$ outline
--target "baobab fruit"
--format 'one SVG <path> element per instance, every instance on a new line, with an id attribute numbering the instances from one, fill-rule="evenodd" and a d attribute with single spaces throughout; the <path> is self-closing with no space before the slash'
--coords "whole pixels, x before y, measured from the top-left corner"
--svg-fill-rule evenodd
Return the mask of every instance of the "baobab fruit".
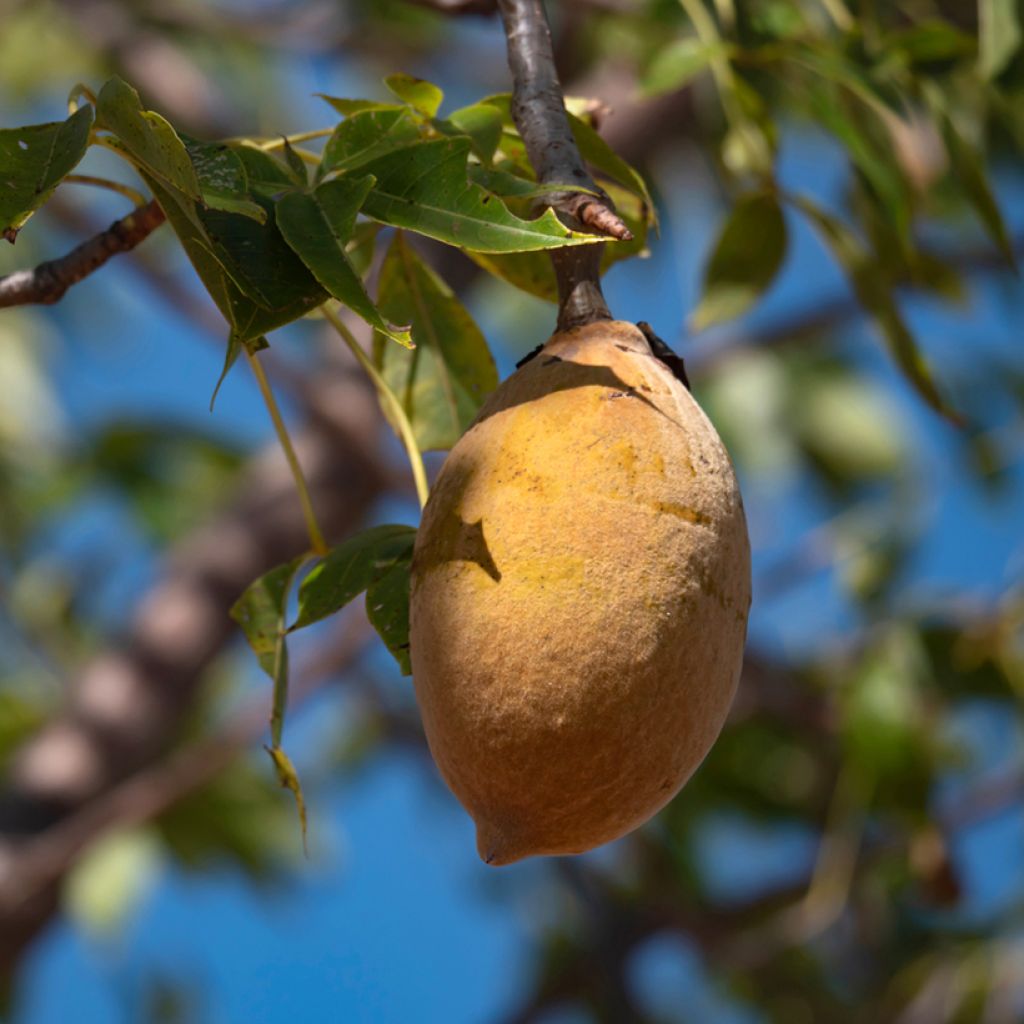
<path id="1" fill-rule="evenodd" d="M 645 822 L 674 796 L 697 768 L 722 728 L 739 677 L 750 597 L 749 547 L 742 504 L 730 460 L 712 425 L 684 385 L 654 356 L 643 333 L 630 323 L 603 321 L 559 333 L 490 396 L 472 425 L 450 452 L 426 505 L 413 557 L 410 641 L 415 688 L 430 749 L 444 779 L 477 823 L 478 852 L 488 864 L 506 864 L 531 855 L 579 853 L 621 836 Z"/>

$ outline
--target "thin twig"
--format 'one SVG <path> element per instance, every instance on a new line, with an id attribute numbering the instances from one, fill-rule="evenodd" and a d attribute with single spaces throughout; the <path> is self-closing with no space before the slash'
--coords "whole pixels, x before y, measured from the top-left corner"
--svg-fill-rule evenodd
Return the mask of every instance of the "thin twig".
<path id="1" fill-rule="evenodd" d="M 80 245 L 62 257 L 42 263 L 34 269 L 17 271 L 0 278 L 0 308 L 31 304 L 53 304 L 60 300 L 69 288 L 102 266 L 113 256 L 132 250 L 165 221 L 164 212 L 155 200 L 137 208 L 123 218 L 114 222 L 109 228 Z"/>
<path id="2" fill-rule="evenodd" d="M 541 0 L 498 0 L 507 39 L 508 59 L 513 78 L 512 114 L 539 182 L 543 184 L 577 183 L 582 188 L 598 193 L 599 198 L 587 193 L 568 192 L 545 196 L 545 202 L 557 210 L 572 227 L 588 227 L 599 233 L 625 241 L 632 235 L 585 169 L 565 111 L 564 98 L 555 67 L 550 32 Z M 559 330 L 611 317 L 600 287 L 601 244 L 558 249 L 551 253 L 559 288 Z"/>
<path id="3" fill-rule="evenodd" d="M 317 519 L 307 483 L 299 460 L 268 380 L 259 361 L 259 357 L 245 348 L 245 354 L 255 378 L 273 424 L 277 437 L 285 456 L 294 479 L 312 549 L 316 555 L 325 556 L 330 550 L 325 540 Z"/>

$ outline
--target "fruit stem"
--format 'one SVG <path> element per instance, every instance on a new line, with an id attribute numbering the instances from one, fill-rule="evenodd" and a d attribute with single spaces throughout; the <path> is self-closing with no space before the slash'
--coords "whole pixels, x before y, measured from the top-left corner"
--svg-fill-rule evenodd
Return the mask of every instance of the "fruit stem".
<path id="1" fill-rule="evenodd" d="M 586 193 L 568 192 L 545 196 L 545 203 L 557 210 L 564 222 L 575 230 L 590 228 L 608 236 L 625 239 L 631 237 L 624 223 L 615 215 L 610 199 L 601 191 L 584 167 L 565 108 L 563 93 L 555 67 L 550 31 L 541 0 L 498 0 L 507 40 L 508 60 L 513 79 L 512 115 L 540 184 L 548 185 L 570 182 L 597 193 L 597 198 Z M 601 244 L 586 244 L 551 251 L 559 292 L 558 330 L 612 318 L 601 289 L 600 276 Z"/>

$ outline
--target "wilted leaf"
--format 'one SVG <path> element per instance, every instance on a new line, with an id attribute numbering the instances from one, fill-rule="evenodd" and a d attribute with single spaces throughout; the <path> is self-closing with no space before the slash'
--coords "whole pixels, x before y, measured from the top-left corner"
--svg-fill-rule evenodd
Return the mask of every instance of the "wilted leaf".
<path id="1" fill-rule="evenodd" d="M 412 548 L 416 531 L 412 527 L 388 524 L 370 528 L 350 538 L 334 548 L 329 555 L 309 573 L 299 590 L 299 615 L 291 630 L 305 627 L 338 611 L 382 576 L 397 560 L 407 557 Z"/>
<path id="2" fill-rule="evenodd" d="M 109 130 L 140 168 L 163 183 L 194 200 L 201 200 L 200 185 L 185 145 L 167 120 L 157 113 L 143 109 L 137 91 L 116 76 L 104 84 L 98 96 L 97 127 Z"/>
<path id="3" fill-rule="evenodd" d="M 420 127 L 406 108 L 392 108 L 372 109 L 356 113 L 339 124 L 325 144 L 318 173 L 319 178 L 331 173 L 354 170 L 373 160 L 414 143 L 420 138 Z"/>
<path id="4" fill-rule="evenodd" d="M 785 220 L 777 199 L 773 193 L 763 192 L 746 196 L 739 200 L 731 212 L 719 236 L 705 271 L 702 298 L 690 321 L 693 330 L 700 330 L 712 324 L 738 316 L 750 308 L 771 283 L 784 261 L 787 243 Z"/>
<path id="5" fill-rule="evenodd" d="M 712 61 L 726 53 L 726 46 L 721 43 L 709 46 L 693 36 L 672 41 L 654 55 L 641 77 L 641 91 L 644 96 L 653 97 L 679 89 L 709 67 Z"/>
<path id="6" fill-rule="evenodd" d="M 386 77 L 383 82 L 393 94 L 426 117 L 431 118 L 435 117 L 443 100 L 443 93 L 441 89 L 429 82 L 408 74 L 398 73 Z"/>
<path id="7" fill-rule="evenodd" d="M 87 149 L 93 118 L 92 107 L 83 106 L 65 121 L 19 128 L 0 130 L 0 234 L 10 240 L 36 209 L 43 205 L 64 176 L 78 164 Z"/>
<path id="8" fill-rule="evenodd" d="M 278 201 L 276 211 L 277 223 L 284 237 L 320 283 L 329 293 L 349 307 L 373 327 L 402 345 L 409 346 L 411 342 L 408 331 L 395 328 L 384 319 L 368 295 L 361 279 L 349 261 L 346 248 L 354 230 L 356 215 L 374 181 L 370 176 L 355 178 L 345 176 L 320 184 L 313 193 L 291 192 Z"/>
<path id="9" fill-rule="evenodd" d="M 301 784 L 293 764 L 288 756 L 280 746 L 276 745 L 265 747 L 274 765 L 278 780 L 281 786 L 291 791 L 293 795 L 299 817 L 303 846 L 308 855 L 307 838 L 307 811 Z"/>
<path id="10" fill-rule="evenodd" d="M 375 176 L 376 181 L 362 208 L 366 215 L 394 226 L 406 228 L 450 244 L 486 252 L 504 252 L 551 248 L 600 241 L 599 237 L 569 231 L 549 209 L 536 220 L 525 221 L 515 216 L 498 200 L 467 179 L 467 167 L 470 145 L 468 138 L 453 138 L 418 143 L 364 165 L 362 170 Z"/>
<path id="11" fill-rule="evenodd" d="M 382 313 L 392 321 L 411 324 L 415 350 L 402 350 L 375 336 L 374 359 L 389 387 L 405 410 L 420 450 L 449 449 L 470 424 L 485 396 L 498 385 L 497 371 L 482 333 L 448 286 L 427 266 L 398 232 L 391 246 L 381 271 L 378 300 Z"/>

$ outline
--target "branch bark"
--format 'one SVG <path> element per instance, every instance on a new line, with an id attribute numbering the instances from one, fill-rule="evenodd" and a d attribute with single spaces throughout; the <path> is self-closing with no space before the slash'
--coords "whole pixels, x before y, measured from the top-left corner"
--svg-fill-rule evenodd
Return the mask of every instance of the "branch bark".
<path id="1" fill-rule="evenodd" d="M 576 184 L 586 191 L 557 193 L 547 198 L 546 203 L 556 209 L 571 228 L 592 230 L 615 239 L 627 240 L 632 236 L 606 196 L 602 194 L 584 166 L 566 114 L 563 95 L 556 71 L 549 27 L 541 0 L 498 0 L 507 39 L 508 59 L 513 78 L 512 114 L 540 183 L 545 184 Z M 603 319 L 612 319 L 601 289 L 599 269 L 603 245 L 595 244 L 562 248 L 551 253 L 559 290 L 558 330 L 562 330 Z"/>
<path id="2" fill-rule="evenodd" d="M 32 270 L 16 271 L 0 279 L 0 308 L 31 304 L 53 304 L 60 300 L 69 288 L 102 266 L 115 255 L 132 250 L 165 221 L 164 212 L 154 199 L 113 223 L 109 228 L 83 243 L 64 256 L 41 264 Z"/>

